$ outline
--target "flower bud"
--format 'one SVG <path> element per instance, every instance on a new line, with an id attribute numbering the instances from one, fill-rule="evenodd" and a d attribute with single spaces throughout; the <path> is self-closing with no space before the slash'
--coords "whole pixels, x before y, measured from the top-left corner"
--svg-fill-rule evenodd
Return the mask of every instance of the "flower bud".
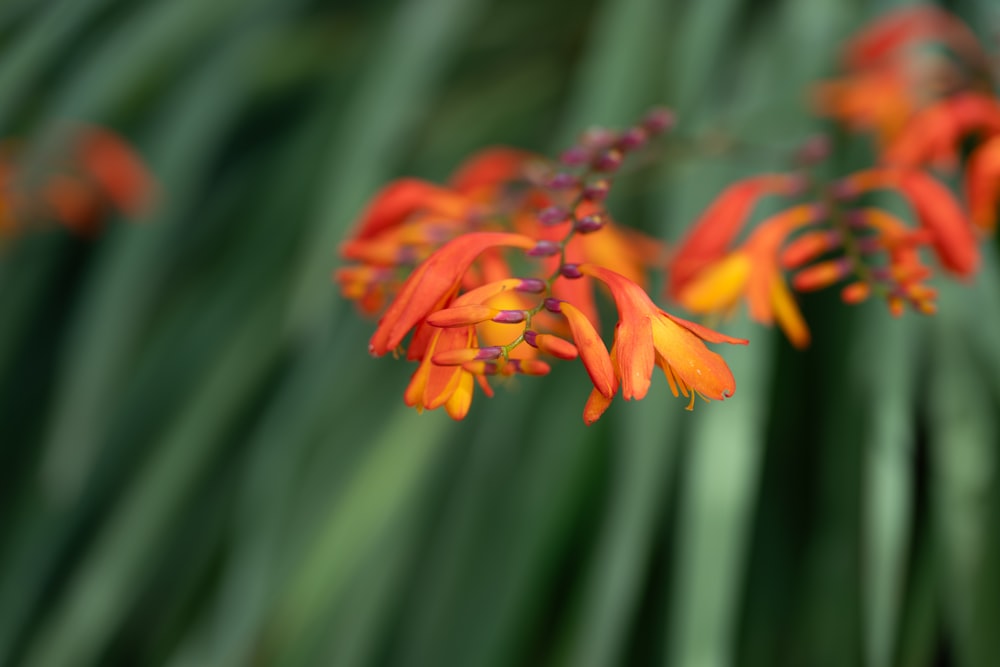
<path id="1" fill-rule="evenodd" d="M 501 311 L 484 305 L 467 305 L 465 306 L 457 306 L 436 311 L 427 316 L 426 323 L 436 327 L 454 327 L 469 326 L 492 319 Z"/>
<path id="2" fill-rule="evenodd" d="M 493 322 L 508 324 L 518 323 L 523 322 L 526 318 L 526 313 L 522 310 L 501 310 L 491 318 Z"/>
<path id="3" fill-rule="evenodd" d="M 656 107 L 648 112 L 641 125 L 648 131 L 650 135 L 657 135 L 662 133 L 671 129 L 675 123 L 675 115 L 671 110 L 664 107 Z"/>
<path id="4" fill-rule="evenodd" d="M 545 208 L 540 211 L 537 216 L 540 223 L 547 226 L 554 225 L 564 222 L 568 218 L 569 213 L 564 207 L 553 205 Z"/>
<path id="5" fill-rule="evenodd" d="M 580 138 L 580 144 L 586 148 L 597 150 L 602 150 L 613 146 L 617 139 L 617 134 L 613 131 L 609 129 L 601 127 L 593 127 L 586 130 Z"/>
<path id="6" fill-rule="evenodd" d="M 547 182 L 547 188 L 554 190 L 564 190 L 573 188 L 579 186 L 579 179 L 575 176 L 569 173 L 563 172 L 558 172 L 550 177 Z"/>
<path id="7" fill-rule="evenodd" d="M 606 217 L 601 214 L 591 214 L 581 218 L 575 223 L 574 228 L 577 232 L 584 234 L 595 232 L 603 228 L 606 222 Z"/>
<path id="8" fill-rule="evenodd" d="M 573 146 L 561 153 L 559 160 L 564 166 L 579 166 L 587 163 L 591 158 L 590 152 L 582 146 Z"/>
<path id="9" fill-rule="evenodd" d="M 534 337 L 534 346 L 543 352 L 557 358 L 570 361 L 576 359 L 579 353 L 577 347 L 571 342 L 554 335 L 548 334 L 536 334 Z"/>
<path id="10" fill-rule="evenodd" d="M 583 273 L 580 272 L 578 263 L 565 263 L 560 268 L 560 275 L 569 279 L 577 279 L 583 277 Z"/>
<path id="11" fill-rule="evenodd" d="M 866 300 L 871 295 L 871 285 L 865 282 L 858 281 L 845 286 L 841 291 L 841 299 L 846 303 L 852 305 L 860 303 Z"/>
<path id="12" fill-rule="evenodd" d="M 535 246 L 527 250 L 526 255 L 534 257 L 546 257 L 555 255 L 561 253 L 561 245 L 556 242 L 548 240 L 539 240 Z"/>
<path id="13" fill-rule="evenodd" d="M 795 289 L 802 292 L 822 289 L 842 280 L 850 275 L 853 271 L 853 263 L 848 257 L 842 257 L 837 259 L 820 262 L 812 265 L 798 272 L 794 277 L 792 283 Z"/>
<path id="14" fill-rule="evenodd" d="M 607 196 L 609 192 L 611 184 L 608 179 L 600 179 L 587 184 L 584 188 L 582 195 L 583 199 L 594 202 L 599 202 L 604 200 Z"/>
<path id="15" fill-rule="evenodd" d="M 620 149 L 612 148 L 598 155 L 593 162 L 594 169 L 604 172 L 614 172 L 621 166 L 624 156 Z"/>
<path id="16" fill-rule="evenodd" d="M 621 135 L 617 143 L 617 147 L 624 151 L 634 150 L 643 146 L 648 141 L 648 134 L 647 130 L 639 126 L 629 128 L 629 129 Z"/>
<path id="17" fill-rule="evenodd" d="M 482 361 L 486 361 L 498 359 L 503 354 L 503 349 L 498 346 L 492 346 L 480 348 L 464 348 L 449 350 L 437 353 L 432 358 L 433 363 L 440 366 L 449 366 L 462 365 L 468 362 Z"/>
<path id="18" fill-rule="evenodd" d="M 539 294 L 545 292 L 547 288 L 545 281 L 537 278 L 527 278 L 521 279 L 520 284 L 515 289 L 520 292 Z"/>
<path id="19" fill-rule="evenodd" d="M 507 365 L 511 372 L 514 372 L 532 376 L 541 376 L 546 375 L 550 372 L 551 368 L 546 362 L 536 359 L 516 359 L 510 361 Z"/>

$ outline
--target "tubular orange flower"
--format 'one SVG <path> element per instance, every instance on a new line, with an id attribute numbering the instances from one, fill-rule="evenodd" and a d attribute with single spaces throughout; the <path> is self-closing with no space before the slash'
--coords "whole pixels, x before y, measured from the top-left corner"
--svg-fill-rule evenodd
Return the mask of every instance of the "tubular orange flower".
<path id="1" fill-rule="evenodd" d="M 535 239 L 517 234 L 497 232 L 481 232 L 467 234 L 451 241 L 440 248 L 415 270 L 402 286 L 398 295 L 381 319 L 369 345 L 370 354 L 380 356 L 397 347 L 409 331 L 417 325 L 432 312 L 441 308 L 457 294 L 465 272 L 480 253 L 490 248 L 505 247 L 517 247 L 528 249 L 535 245 Z"/>
<path id="2" fill-rule="evenodd" d="M 707 349 L 704 342 L 746 344 L 746 340 L 730 337 L 671 315 L 658 308 L 640 287 L 620 274 L 599 265 L 583 264 L 580 271 L 601 281 L 609 287 L 619 312 L 619 321 L 616 326 L 612 354 L 616 376 L 620 380 L 623 397 L 627 400 L 643 398 L 648 393 L 653 367 L 658 366 L 664 371 L 676 396 L 678 386 L 686 396 L 689 390 L 693 402 L 695 393 L 707 399 L 721 400 L 732 395 L 735 390 L 735 381 L 727 365 L 720 355 Z M 592 405 L 584 418 L 592 421 L 601 415 L 603 401 L 596 399 L 597 405 Z M 607 399 L 607 393 L 599 392 Z"/>
<path id="3" fill-rule="evenodd" d="M 809 331 L 782 274 L 780 264 L 780 250 L 783 242 L 796 230 L 813 223 L 825 215 L 825 208 L 815 205 L 799 205 L 772 216 L 758 226 L 742 246 L 692 277 L 676 294 L 677 301 L 692 312 L 702 314 L 731 311 L 742 296 L 746 296 L 750 318 L 767 326 L 776 321 L 794 346 L 801 348 L 808 346 L 810 339 Z"/>
<path id="4" fill-rule="evenodd" d="M 801 176 L 785 174 L 765 174 L 742 180 L 726 188 L 699 218 L 675 252 L 668 281 L 668 293 L 675 298 L 687 282 L 708 265 L 722 258 L 741 230 L 757 200 L 761 197 L 770 194 L 791 194 L 800 189 L 803 183 Z"/>

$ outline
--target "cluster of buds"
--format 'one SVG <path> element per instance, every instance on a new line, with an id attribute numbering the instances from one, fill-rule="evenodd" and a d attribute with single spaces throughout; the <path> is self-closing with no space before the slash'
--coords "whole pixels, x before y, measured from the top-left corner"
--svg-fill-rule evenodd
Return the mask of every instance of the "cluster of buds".
<path id="1" fill-rule="evenodd" d="M 89 234 L 96 231 L 109 214 L 116 212 L 132 217 L 139 217 L 148 209 L 154 188 L 152 179 L 143 162 L 126 142 L 108 130 L 90 126 L 74 126 L 65 128 L 44 154 L 28 156 L 19 142 L 9 139 L 0 148 L 0 239 L 13 236 L 24 229 L 54 221 L 78 233 Z"/>
<path id="2" fill-rule="evenodd" d="M 848 73 L 841 79 L 818 86 L 816 100 L 819 111 L 875 136 L 878 147 L 878 164 L 832 182 L 822 183 L 807 170 L 826 157 L 823 141 L 809 141 L 796 155 L 801 172 L 759 175 L 729 186 L 695 223 L 674 254 L 667 286 L 668 294 L 696 314 L 728 313 L 745 297 L 751 318 L 767 325 L 775 321 L 795 346 L 805 347 L 811 336 L 793 294 L 841 284 L 841 298 L 852 305 L 879 294 L 897 317 L 908 305 L 926 315 L 936 311 L 936 290 L 927 283 L 933 272 L 923 261 L 919 247 L 926 246 L 941 267 L 953 277 L 970 278 L 980 266 L 977 232 L 993 231 L 1000 186 L 1000 103 L 992 96 L 989 60 L 968 27 L 939 8 L 917 5 L 887 14 L 847 43 L 843 59 Z M 931 168 L 954 170 L 961 150 L 970 138 L 974 140 L 966 174 L 967 207 L 929 172 Z M 740 238 L 756 200 L 765 195 L 793 197 L 799 201 L 760 223 Z M 908 205 L 917 224 L 911 225 L 879 204 L 886 200 L 867 201 L 874 191 L 895 191 Z"/>
<path id="3" fill-rule="evenodd" d="M 638 125 L 620 132 L 603 129 L 589 130 L 554 163 L 524 152 L 503 148 L 489 149 L 471 158 L 444 187 L 411 178 L 391 183 L 375 196 L 341 253 L 353 263 L 334 273 L 344 295 L 370 313 L 384 311 L 368 348 L 374 356 L 401 352 L 419 364 L 404 394 L 405 403 L 420 410 L 442 407 L 456 420 L 468 413 L 476 384 L 491 396 L 490 376 L 545 375 L 551 368 L 541 355 L 564 360 L 581 359 L 594 387 L 584 409 L 584 421 L 590 424 L 602 415 L 620 388 L 624 399 L 642 399 L 648 391 L 654 366 L 662 368 L 673 394 L 691 398 L 722 399 L 734 393 L 735 382 L 725 361 L 704 343 L 747 343 L 674 316 L 657 307 L 647 293 L 648 270 L 663 263 L 662 245 L 613 221 L 604 204 L 615 176 L 630 153 L 642 149 L 649 139 L 670 128 L 673 116 L 665 109 L 655 109 Z M 614 300 L 619 315 L 610 352 L 601 334 L 594 286 L 602 283 Z"/>

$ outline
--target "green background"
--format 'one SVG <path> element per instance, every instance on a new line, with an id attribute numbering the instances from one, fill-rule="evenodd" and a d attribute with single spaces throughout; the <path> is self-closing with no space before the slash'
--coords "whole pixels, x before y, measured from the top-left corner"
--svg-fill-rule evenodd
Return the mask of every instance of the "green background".
<path id="1" fill-rule="evenodd" d="M 441 181 L 465 156 L 489 144 L 509 144 L 552 154 L 593 123 L 625 127 L 655 103 L 676 109 L 682 134 L 716 147 L 718 133 L 785 151 L 821 128 L 804 103 L 809 82 L 834 73 L 838 43 L 886 6 L 838 0 L 556 0 L 413 0 L 334 2 L 311 0 L 5 0 L 0 6 L 0 135 L 41 142 L 61 120 L 80 120 L 114 128 L 136 146 L 159 181 L 159 207 L 139 225 L 115 219 L 98 238 L 85 240 L 55 226 L 26 233 L 0 254 L 0 665 L 419 665 L 926 666 L 991 666 L 1000 661 L 1000 486 L 996 479 L 1000 382 L 1000 285 L 995 244 L 984 246 L 984 270 L 970 286 L 941 281 L 940 314 L 892 319 L 882 303 L 843 306 L 833 290 L 802 300 L 815 343 L 797 353 L 777 333 L 737 318 L 720 327 L 753 342 L 722 351 L 738 379 L 736 397 L 687 412 L 660 377 L 642 403 L 616 402 L 596 426 L 581 423 L 589 382 L 580 364 L 558 364 L 548 378 L 518 378 L 492 399 L 477 395 L 468 420 L 454 424 L 441 411 L 418 415 L 401 402 L 412 364 L 368 357 L 366 340 L 375 326 L 340 299 L 330 279 L 338 244 L 377 187 L 404 173 Z M 778 151 L 671 151 L 669 139 L 657 165 L 622 178 L 609 205 L 617 219 L 671 241 L 734 178 L 783 166 Z M 966 0 L 954 8 L 986 37 L 999 18 L 990 0 Z M 842 137 L 831 168 L 838 174 L 863 165 L 871 153 Z"/>

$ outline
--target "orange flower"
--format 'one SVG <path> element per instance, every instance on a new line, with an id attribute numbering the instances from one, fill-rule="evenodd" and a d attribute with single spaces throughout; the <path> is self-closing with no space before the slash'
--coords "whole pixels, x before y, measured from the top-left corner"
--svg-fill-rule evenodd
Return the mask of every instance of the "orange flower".
<path id="1" fill-rule="evenodd" d="M 687 282 L 705 268 L 725 256 L 731 244 L 740 232 L 757 200 L 764 195 L 773 194 L 790 195 L 801 189 L 803 182 L 800 176 L 786 174 L 766 174 L 745 179 L 727 187 L 696 221 L 674 254 L 668 278 L 668 293 L 675 299 Z"/>
<path id="2" fill-rule="evenodd" d="M 703 342 L 745 344 L 749 341 L 727 336 L 669 314 L 658 308 L 638 285 L 612 270 L 593 264 L 579 266 L 581 272 L 602 281 L 610 290 L 619 312 L 611 355 L 616 380 L 615 389 L 620 381 L 623 397 L 627 400 L 643 398 L 647 394 L 654 366 L 659 366 L 665 374 L 675 397 L 680 393 L 691 397 L 690 410 L 696 394 L 706 399 L 720 400 L 731 396 L 735 390 L 735 381 L 726 363 L 718 354 L 707 349 Z M 596 386 L 585 408 L 584 420 L 589 424 L 598 419 L 610 403 L 612 397 Z"/>
<path id="3" fill-rule="evenodd" d="M 381 319 L 369 345 L 370 354 L 380 356 L 397 347 L 410 330 L 422 322 L 430 313 L 443 307 L 457 295 L 463 276 L 477 256 L 488 249 L 502 247 L 517 247 L 528 249 L 535 245 L 535 240 L 524 235 L 496 232 L 481 232 L 467 234 L 451 241 L 443 246 L 417 267 L 402 286 L 397 296 Z"/>
<path id="4" fill-rule="evenodd" d="M 768 218 L 757 227 L 742 246 L 706 267 L 683 285 L 676 295 L 677 301 L 691 312 L 702 314 L 731 312 L 743 296 L 747 301 L 750 317 L 761 324 L 769 325 L 776 321 L 793 345 L 800 348 L 806 347 L 810 340 L 809 330 L 782 273 L 779 256 L 782 244 L 793 232 L 822 218 L 826 213 L 822 207 L 814 205 L 798 205 Z"/>

